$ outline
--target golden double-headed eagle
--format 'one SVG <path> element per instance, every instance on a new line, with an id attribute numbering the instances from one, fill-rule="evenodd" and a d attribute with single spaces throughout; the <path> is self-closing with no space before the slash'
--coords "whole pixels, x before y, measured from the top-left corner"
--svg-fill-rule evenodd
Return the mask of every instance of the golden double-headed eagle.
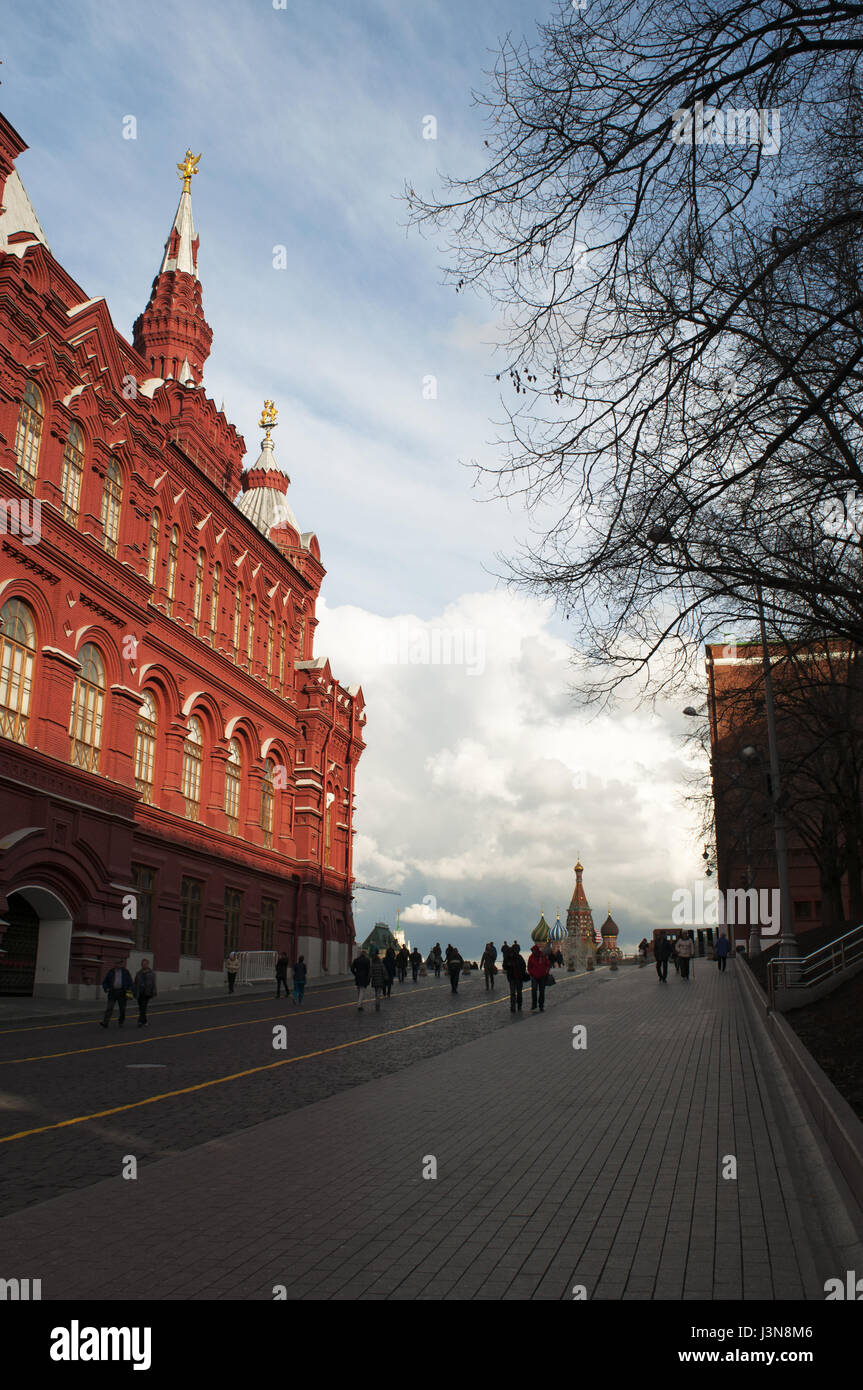
<path id="1" fill-rule="evenodd" d="M 259 427 L 265 429 L 265 437 L 269 439 L 272 428 L 276 427 L 278 411 L 275 407 L 273 400 L 265 400 L 264 405 L 259 423 Z"/>
<path id="2" fill-rule="evenodd" d="M 176 166 L 178 171 L 179 177 L 183 179 L 184 187 L 183 192 L 190 192 L 191 177 L 199 172 L 197 166 L 202 155 L 194 156 L 191 149 L 187 149 L 184 161 Z"/>

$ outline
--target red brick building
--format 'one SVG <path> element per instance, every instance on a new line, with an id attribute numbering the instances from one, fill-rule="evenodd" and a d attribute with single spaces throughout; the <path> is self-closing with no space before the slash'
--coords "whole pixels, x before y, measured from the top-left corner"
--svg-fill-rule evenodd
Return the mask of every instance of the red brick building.
<path id="1" fill-rule="evenodd" d="M 154 961 L 161 989 L 221 981 L 226 951 L 272 949 L 304 954 L 311 974 L 346 969 L 353 939 L 351 901 L 354 782 L 365 718 L 361 689 L 339 685 L 325 659 L 314 657 L 315 607 L 325 572 L 315 534 L 301 532 L 286 497 L 290 479 L 276 467 L 271 435 L 277 414 L 268 401 L 260 422 L 265 434 L 257 465 L 243 472 L 244 441 L 200 384 L 213 335 L 204 317 L 190 189 L 197 160 L 186 156 L 180 201 L 148 304 L 135 325 L 132 345 L 115 330 L 105 301 L 82 290 L 54 259 L 14 165 L 26 145 L 0 116 L 0 844 L 0 992 L 95 997 L 108 964 L 127 957 L 133 971 L 144 954 Z"/>
<path id="2" fill-rule="evenodd" d="M 762 649 L 759 643 L 706 646 L 708 709 L 715 822 L 716 878 L 713 882 L 726 896 L 731 891 L 779 889 L 769 778 L 769 762 L 764 696 Z M 794 828 L 793 817 L 785 816 L 794 932 L 800 935 L 825 923 L 821 869 L 811 848 Z M 778 736 L 780 767 L 784 769 L 784 792 L 795 789 L 787 774 L 798 751 L 792 719 L 786 711 L 780 719 Z M 847 882 L 838 889 L 839 900 L 833 913 L 838 936 L 847 912 Z M 746 946 L 753 913 L 747 912 L 745 921 L 728 929 L 736 944 Z M 773 681 L 781 712 L 783 689 L 783 668 L 774 664 Z M 743 757 L 743 749 L 754 749 L 755 757 Z M 764 936 L 761 944 L 766 947 L 773 938 Z"/>

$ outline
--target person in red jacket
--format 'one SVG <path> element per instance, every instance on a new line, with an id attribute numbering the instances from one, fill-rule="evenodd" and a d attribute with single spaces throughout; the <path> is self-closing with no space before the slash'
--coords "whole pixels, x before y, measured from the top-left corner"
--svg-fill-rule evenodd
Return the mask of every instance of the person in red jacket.
<path id="1" fill-rule="evenodd" d="M 527 962 L 527 969 L 531 979 L 532 1011 L 538 1008 L 540 1012 L 544 1010 L 544 1002 L 547 976 L 550 970 L 550 962 L 548 956 L 543 952 L 538 944 L 534 944 Z M 537 996 L 539 996 L 539 1002 L 537 1006 Z"/>

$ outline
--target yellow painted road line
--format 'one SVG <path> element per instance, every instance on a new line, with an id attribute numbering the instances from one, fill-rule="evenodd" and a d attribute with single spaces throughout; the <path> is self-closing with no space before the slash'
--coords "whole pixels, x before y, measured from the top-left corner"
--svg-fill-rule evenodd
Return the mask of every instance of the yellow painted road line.
<path id="1" fill-rule="evenodd" d="M 301 1014 L 292 1013 L 258 1017 L 225 1024 L 166 1034 L 155 1034 L 115 1044 L 108 1043 L 54 1053 L 17 1058 L 0 1058 L 0 1066 L 54 1059 L 95 1052 L 99 1052 L 137 1046 L 218 1031 L 253 1025 L 257 1023 L 297 1018 L 314 1014 L 353 1007 L 352 1001 L 305 1011 Z"/>
<path id="2" fill-rule="evenodd" d="M 266 995 L 260 994 L 248 998 L 230 999 L 180 1008 L 174 1005 L 170 1005 L 153 1010 L 150 1017 L 158 1017 L 208 1009 L 255 1003 L 268 1003 Z M 98 1014 L 82 1019 L 78 1019 L 54 1024 L 34 1025 L 18 1028 L 0 1029 L 0 1037 L 16 1033 L 35 1031 L 47 1031 L 71 1027 L 89 1026 L 98 1021 Z M 354 991 L 355 985 L 346 982 L 342 985 L 331 985 L 318 987 L 313 993 L 349 988 Z"/>
<path id="3" fill-rule="evenodd" d="M 0 1137 L 0 1144 L 102 1118 L 198 1091 L 303 1061 L 424 1027 L 462 1015 L 509 1001 L 509 994 L 500 993 L 499 998 L 445 1015 L 438 1016 L 378 1034 L 356 1039 L 252 1068 L 90 1114 L 72 1118 L 35 1128 Z M 581 977 L 573 974 L 572 979 Z"/>

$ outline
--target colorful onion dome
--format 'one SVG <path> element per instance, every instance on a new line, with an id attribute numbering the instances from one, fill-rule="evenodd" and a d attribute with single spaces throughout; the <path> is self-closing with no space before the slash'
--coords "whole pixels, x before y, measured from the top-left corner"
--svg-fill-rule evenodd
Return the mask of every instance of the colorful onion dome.
<path id="1" fill-rule="evenodd" d="M 566 929 L 561 922 L 559 913 L 555 924 L 551 929 L 549 935 L 549 939 L 553 942 L 558 943 L 565 940 L 568 934 Z"/>
<path id="2" fill-rule="evenodd" d="M 531 933 L 532 940 L 536 943 L 541 943 L 549 940 L 549 927 L 544 917 L 544 913 L 542 913 L 539 921 Z"/>

